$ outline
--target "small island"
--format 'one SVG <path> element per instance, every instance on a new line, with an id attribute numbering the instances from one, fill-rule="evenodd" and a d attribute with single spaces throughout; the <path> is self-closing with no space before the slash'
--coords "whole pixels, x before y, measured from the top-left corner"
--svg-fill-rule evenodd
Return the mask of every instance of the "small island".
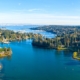
<path id="1" fill-rule="evenodd" d="M 73 54 L 73 58 L 79 60 L 80 60 L 80 51 L 78 49 L 78 52 L 74 52 Z"/>
<path id="2" fill-rule="evenodd" d="M 12 55 L 12 51 L 11 48 L 0 48 L 0 58 L 2 58 L 7 57 Z"/>

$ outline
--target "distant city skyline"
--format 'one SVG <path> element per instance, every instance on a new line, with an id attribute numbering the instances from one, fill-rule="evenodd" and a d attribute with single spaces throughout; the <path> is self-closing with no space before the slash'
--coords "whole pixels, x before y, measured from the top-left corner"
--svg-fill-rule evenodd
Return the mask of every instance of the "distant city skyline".
<path id="1" fill-rule="evenodd" d="M 0 0 L 0 24 L 26 24 L 41 25 L 80 25 L 80 0 Z"/>

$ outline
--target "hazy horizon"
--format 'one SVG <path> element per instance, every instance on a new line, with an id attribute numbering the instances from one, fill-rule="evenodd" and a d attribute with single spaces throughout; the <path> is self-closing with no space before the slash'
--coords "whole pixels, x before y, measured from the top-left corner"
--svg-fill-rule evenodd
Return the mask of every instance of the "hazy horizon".
<path id="1" fill-rule="evenodd" d="M 49 25 L 58 26 L 80 26 L 80 25 L 78 25 L 76 24 L 77 25 L 72 24 L 74 25 L 70 24 L 69 25 L 67 24 L 30 24 L 18 23 L 0 23 L 0 26 L 29 26 L 27 25 L 32 26 L 51 26 Z"/>
<path id="2" fill-rule="evenodd" d="M 10 0 L 12 1 L 8 0 L 0 0 L 0 24 L 25 24 L 40 25 L 80 25 L 80 7 L 79 3 L 80 5 L 80 0 L 64 0 L 66 1 L 62 0 L 28 0 L 30 1 L 26 0 Z"/>

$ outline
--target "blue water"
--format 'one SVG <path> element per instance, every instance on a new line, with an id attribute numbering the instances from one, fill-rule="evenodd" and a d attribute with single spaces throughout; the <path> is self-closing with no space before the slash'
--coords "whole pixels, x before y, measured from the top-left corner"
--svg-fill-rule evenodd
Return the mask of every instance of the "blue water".
<path id="1" fill-rule="evenodd" d="M 38 27 L 40 26 L 35 26 L 31 25 L 33 26 L 29 25 L 27 26 L 6 26 L 5 25 L 6 29 L 16 31 L 14 32 L 21 31 L 28 33 L 31 33 L 40 34 L 44 36 L 45 37 L 49 38 L 53 38 L 57 35 L 56 34 L 52 34 L 52 33 L 40 30 L 32 30 L 29 28 Z M 0 28 L 2 27 L 1 25 Z"/>
<path id="2" fill-rule="evenodd" d="M 13 52 L 12 55 L 12 57 L 8 58 L 6 58 L 0 59 L 0 65 L 1 63 L 3 67 L 1 71 L 0 69 L 0 80 L 80 80 L 80 61 L 76 60 L 75 61 L 72 57 L 72 52 L 64 51 L 58 51 L 50 49 L 51 50 L 46 49 L 42 49 L 34 47 L 31 44 L 31 40 L 25 40 L 20 42 L 14 41 L 16 42 L 12 42 L 8 45 L 9 44 L 0 44 L 1 47 L 11 47 Z"/>
<path id="3" fill-rule="evenodd" d="M 12 42 L 8 45 L 9 44 L 0 44 L 3 47 L 11 47 L 13 52 L 12 56 L 13 57 L 9 58 L 0 59 L 2 66 L 3 64 L 3 69 L 1 70 L 0 75 L 3 74 L 5 74 L 0 78 L 3 80 L 80 80 L 80 62 L 76 60 L 72 59 L 72 52 L 60 51 L 53 50 L 43 49 L 36 48 L 31 45 L 31 41 L 27 40 L 20 42 Z"/>

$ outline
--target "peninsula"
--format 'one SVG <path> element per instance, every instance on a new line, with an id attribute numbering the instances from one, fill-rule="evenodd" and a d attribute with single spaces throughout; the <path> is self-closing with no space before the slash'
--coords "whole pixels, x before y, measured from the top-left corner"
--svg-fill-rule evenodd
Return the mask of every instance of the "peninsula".
<path id="1" fill-rule="evenodd" d="M 0 29 L 0 42 L 4 43 L 8 43 L 7 44 L 12 41 L 17 41 L 29 39 L 35 38 L 42 35 L 39 34 L 27 33 L 15 32 L 11 30 L 6 30 Z"/>
<path id="2" fill-rule="evenodd" d="M 80 26 L 55 26 L 57 27 L 51 26 L 46 26 L 44 27 L 45 26 L 41 27 L 33 28 L 35 29 L 48 31 L 54 33 L 56 33 L 57 36 L 54 38 L 50 38 L 52 39 L 43 37 L 34 38 L 32 44 L 34 46 L 42 48 L 46 48 L 60 50 L 66 50 L 73 51 L 73 58 L 80 60 L 80 54 L 79 56 L 80 50 Z"/>

